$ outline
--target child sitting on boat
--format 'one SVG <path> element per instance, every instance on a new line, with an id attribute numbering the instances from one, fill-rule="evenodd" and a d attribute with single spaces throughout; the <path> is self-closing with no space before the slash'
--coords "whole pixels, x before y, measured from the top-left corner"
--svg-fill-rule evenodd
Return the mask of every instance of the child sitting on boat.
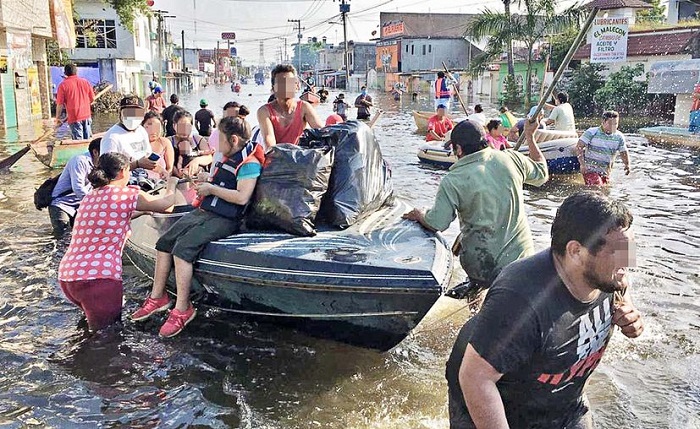
<path id="1" fill-rule="evenodd" d="M 177 184 L 177 178 L 169 180 L 166 195 L 162 197 L 155 197 L 127 184 L 130 176 L 130 158 L 124 154 L 111 152 L 100 156 L 98 164 L 87 177 L 94 188 L 81 202 L 75 220 L 71 242 L 59 266 L 58 273 L 59 285 L 68 299 L 83 310 L 91 330 L 99 330 L 119 320 L 122 308 L 122 248 L 131 231 L 130 222 L 134 211 L 166 211 L 174 205 L 175 199 L 174 190 Z"/>
<path id="2" fill-rule="evenodd" d="M 153 287 L 151 293 L 142 306 L 131 316 L 132 320 L 139 321 L 145 320 L 155 313 L 166 310 L 171 304 L 170 299 L 165 292 L 166 282 L 174 260 L 177 289 L 177 297 L 175 306 L 159 333 L 161 337 L 171 337 L 177 335 L 197 315 L 189 296 L 193 273 L 193 263 L 208 243 L 228 236 L 237 232 L 240 228 L 245 208 L 252 196 L 264 161 L 264 153 L 262 146 L 250 140 L 251 132 L 249 125 L 239 118 L 227 117 L 219 122 L 219 151 L 223 155 L 222 162 L 217 162 L 208 181 L 197 184 L 196 189 L 199 201 L 198 207 L 177 221 L 156 243 L 157 252 Z"/>
<path id="3" fill-rule="evenodd" d="M 497 119 L 493 119 L 488 122 L 486 126 L 487 130 L 486 139 L 490 147 L 496 150 L 504 150 L 510 148 L 510 146 L 504 134 L 506 130 L 501 121 Z"/>
<path id="4" fill-rule="evenodd" d="M 184 110 L 176 112 L 173 119 L 176 135 L 171 138 L 175 153 L 175 167 L 172 173 L 179 177 L 187 176 L 192 177 L 196 176 L 201 168 L 206 168 L 212 163 L 212 152 L 205 137 L 193 135 L 193 118 L 191 114 Z"/>

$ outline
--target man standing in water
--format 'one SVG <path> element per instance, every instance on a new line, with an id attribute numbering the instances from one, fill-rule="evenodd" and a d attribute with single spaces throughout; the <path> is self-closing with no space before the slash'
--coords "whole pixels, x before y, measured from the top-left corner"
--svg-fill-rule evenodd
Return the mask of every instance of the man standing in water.
<path id="1" fill-rule="evenodd" d="M 313 128 L 322 128 L 323 124 L 314 109 L 309 103 L 295 98 L 295 94 L 299 91 L 299 81 L 294 66 L 286 64 L 279 64 L 271 72 L 273 95 L 275 99 L 260 107 L 257 112 L 258 121 L 265 147 L 269 149 L 279 143 L 286 143 L 297 144 L 302 132 L 308 125 Z"/>
<path id="2" fill-rule="evenodd" d="M 211 136 L 211 132 L 212 126 L 216 128 L 216 120 L 214 115 L 212 111 L 208 108 L 208 104 L 206 99 L 200 99 L 200 109 L 195 113 L 194 120 L 194 124 L 200 136 L 207 137 Z"/>
<path id="3" fill-rule="evenodd" d="M 443 71 L 438 71 L 435 86 L 435 104 L 436 110 L 438 105 L 442 105 L 446 106 L 446 109 L 449 110 L 451 94 L 451 92 L 448 86 L 447 80 Z"/>
<path id="4" fill-rule="evenodd" d="M 431 231 L 445 231 L 459 214 L 461 234 L 460 262 L 469 277 L 469 283 L 459 287 L 461 291 L 452 290 L 453 296 L 473 295 L 483 288 L 488 288 L 503 267 L 516 260 L 534 254 L 534 245 L 525 215 L 522 189 L 524 183 L 540 187 L 548 178 L 548 170 L 544 156 L 534 141 L 534 134 L 537 124 L 528 122 L 524 128 L 530 154 L 529 158 L 516 151 L 497 151 L 489 148 L 483 127 L 467 120 L 456 125 L 451 134 L 452 149 L 458 159 L 440 184 L 433 207 L 424 214 L 417 209 L 404 214 L 404 218 L 418 222 Z"/>
<path id="5" fill-rule="evenodd" d="M 356 99 L 354 104 L 357 109 L 357 120 L 368 120 L 371 115 L 370 109 L 373 105 L 373 101 L 371 96 L 367 94 L 366 86 L 362 86 L 360 95 Z"/>
<path id="6" fill-rule="evenodd" d="M 165 137 L 169 137 L 176 134 L 174 127 L 173 119 L 176 112 L 183 109 L 179 104 L 179 98 L 177 94 L 171 94 L 170 99 L 171 105 L 164 109 L 161 115 L 163 120 L 165 124 Z"/>
<path id="7" fill-rule="evenodd" d="M 593 186 L 601 186 L 609 184 L 612 166 L 618 152 L 624 164 L 625 174 L 630 175 L 630 160 L 624 135 L 618 131 L 619 115 L 616 111 L 605 111 L 603 115 L 602 126 L 589 128 L 581 136 L 576 147 L 581 171 L 586 185 Z"/>
<path id="8" fill-rule="evenodd" d="M 585 190 L 568 197 L 558 210 L 552 226 L 551 247 L 531 257 L 515 262 L 504 268 L 489 291 L 481 310 L 461 329 L 447 364 L 446 377 L 448 381 L 450 429 L 485 428 L 556 428 L 593 429 L 593 424 L 583 390 L 589 377 L 600 361 L 613 331 L 613 325 L 620 326 L 623 336 L 637 338 L 644 329 L 642 318 L 627 293 L 626 268 L 634 265 L 634 236 L 630 228 L 634 219 L 626 206 L 600 193 Z"/>
<path id="9" fill-rule="evenodd" d="M 59 84 L 56 96 L 56 124 L 60 123 L 62 113 L 65 107 L 67 118 L 66 122 L 69 124 L 73 140 L 86 140 L 91 138 L 92 134 L 91 126 L 92 122 L 91 115 L 91 104 L 95 99 L 95 95 L 91 84 L 85 79 L 77 76 L 77 66 L 74 64 L 69 64 L 64 67 L 64 72 L 66 76 L 65 80 Z"/>

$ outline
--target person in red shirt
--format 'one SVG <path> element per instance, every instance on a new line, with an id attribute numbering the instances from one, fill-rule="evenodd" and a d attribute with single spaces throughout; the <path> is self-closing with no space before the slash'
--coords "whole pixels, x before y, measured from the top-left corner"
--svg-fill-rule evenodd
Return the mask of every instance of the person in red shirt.
<path id="1" fill-rule="evenodd" d="M 91 84 L 85 79 L 77 76 L 77 66 L 74 64 L 69 64 L 64 67 L 65 80 L 59 84 L 57 90 L 56 101 L 57 105 L 56 112 L 56 123 L 60 124 L 63 111 L 65 110 L 67 117 L 66 121 L 70 126 L 72 138 L 76 140 L 86 140 L 92 138 L 92 132 L 91 105 L 95 98 L 95 95 Z"/>
<path id="2" fill-rule="evenodd" d="M 295 68 L 290 65 L 279 64 L 272 70 L 271 75 L 275 99 L 259 108 L 257 112 L 258 121 L 265 145 L 268 150 L 279 143 L 287 143 L 296 144 L 307 125 L 313 128 L 322 128 L 323 124 L 312 106 L 307 102 L 295 98 L 295 94 L 299 91 L 299 82 Z"/>
<path id="3" fill-rule="evenodd" d="M 448 131 L 452 130 L 453 124 L 451 120 L 445 116 L 446 110 L 446 106 L 443 104 L 439 104 L 436 110 L 436 114 L 431 117 L 428 122 L 428 132 L 426 136 L 426 141 L 443 141 Z"/>

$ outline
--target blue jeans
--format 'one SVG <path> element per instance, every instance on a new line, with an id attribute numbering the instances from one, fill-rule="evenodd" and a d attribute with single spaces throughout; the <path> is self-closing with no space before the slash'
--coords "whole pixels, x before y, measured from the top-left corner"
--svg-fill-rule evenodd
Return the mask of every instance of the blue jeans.
<path id="1" fill-rule="evenodd" d="M 89 118 L 84 120 L 69 124 L 71 132 L 71 135 L 74 140 L 86 140 L 92 138 L 92 132 L 91 127 L 93 119 Z"/>
<path id="2" fill-rule="evenodd" d="M 700 110 L 690 111 L 689 132 L 696 134 L 700 134 Z"/>

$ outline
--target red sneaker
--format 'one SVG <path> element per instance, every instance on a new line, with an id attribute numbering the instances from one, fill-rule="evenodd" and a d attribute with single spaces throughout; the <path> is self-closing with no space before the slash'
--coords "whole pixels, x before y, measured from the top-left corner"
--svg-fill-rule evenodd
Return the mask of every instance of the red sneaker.
<path id="1" fill-rule="evenodd" d="M 169 317 L 159 331 L 159 335 L 166 338 L 173 337 L 179 334 L 183 330 L 186 325 L 194 319 L 196 315 L 196 311 L 190 303 L 190 307 L 183 312 L 174 308 L 170 313 Z"/>
<path id="2" fill-rule="evenodd" d="M 171 301 L 167 294 L 165 294 L 160 298 L 154 299 L 149 296 L 141 307 L 135 312 L 131 316 L 132 321 L 141 321 L 145 320 L 157 312 L 161 312 L 166 310 L 170 307 Z"/>

